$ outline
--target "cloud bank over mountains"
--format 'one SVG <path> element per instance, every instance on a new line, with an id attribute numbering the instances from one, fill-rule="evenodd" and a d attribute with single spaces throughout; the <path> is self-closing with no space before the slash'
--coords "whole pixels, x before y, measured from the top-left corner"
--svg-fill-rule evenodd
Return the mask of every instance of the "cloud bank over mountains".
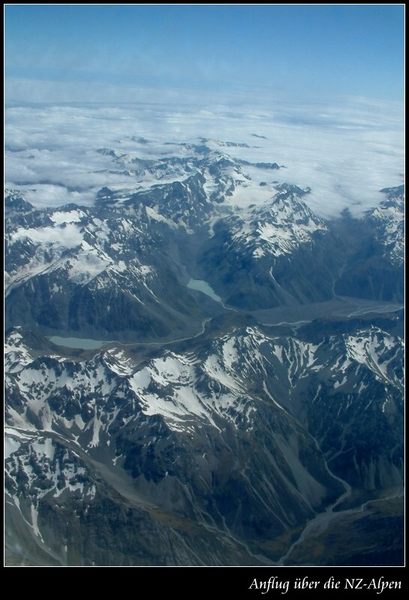
<path id="1" fill-rule="evenodd" d="M 12 104 L 6 109 L 6 186 L 20 189 L 29 201 L 38 207 L 57 206 L 71 202 L 91 206 L 99 189 L 106 186 L 116 189 L 133 187 L 136 183 L 131 175 L 112 169 L 112 157 L 101 154 L 97 149 L 106 148 L 144 158 L 169 156 L 180 151 L 169 142 L 192 142 L 204 137 L 244 144 L 250 147 L 226 147 L 226 153 L 235 158 L 257 162 L 275 162 L 286 167 L 273 174 L 277 181 L 289 181 L 303 187 L 311 187 L 311 193 L 306 200 L 312 209 L 323 216 L 336 216 L 346 207 L 354 214 L 359 214 L 381 201 L 380 188 L 399 185 L 403 182 L 403 140 L 402 111 L 399 103 L 352 98 L 341 102 L 295 102 L 260 94 L 255 101 L 244 93 L 214 98 L 168 92 L 165 96 L 151 91 L 137 96 L 138 102 L 103 104 L 94 103 Z M 135 143 L 140 137 L 150 141 L 146 144 Z M 124 99 L 136 100 L 128 93 Z"/>

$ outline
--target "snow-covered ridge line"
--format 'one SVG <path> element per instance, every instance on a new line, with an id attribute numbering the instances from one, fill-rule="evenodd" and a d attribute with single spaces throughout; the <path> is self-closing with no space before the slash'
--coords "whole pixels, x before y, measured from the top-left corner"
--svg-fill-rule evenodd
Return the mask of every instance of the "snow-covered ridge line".
<path id="1" fill-rule="evenodd" d="M 119 402 L 131 407 L 130 419 L 137 408 L 148 416 L 161 415 L 171 428 L 184 431 L 190 427 L 189 421 L 204 420 L 219 428 L 219 419 L 227 420 L 235 424 L 247 422 L 250 427 L 252 411 L 256 410 L 257 396 L 248 393 L 249 381 L 269 380 L 284 368 L 287 374 L 290 393 L 304 379 L 323 373 L 334 390 L 354 381 L 357 369 L 364 368 L 376 381 L 399 388 L 399 378 L 394 369 L 398 353 L 402 351 L 402 341 L 376 327 L 352 334 L 332 337 L 326 342 L 313 344 L 296 338 L 280 338 L 268 336 L 255 327 L 248 327 L 213 340 L 204 353 L 191 352 L 179 353 L 169 350 L 161 350 L 159 356 L 140 366 L 125 349 L 111 348 L 98 352 L 92 360 L 80 362 L 47 356 L 34 359 L 25 347 L 20 332 L 11 332 L 6 346 L 7 386 L 21 397 L 24 409 L 16 419 L 15 412 L 10 413 L 10 424 L 19 427 L 34 413 L 44 430 L 52 430 L 59 424 L 72 430 L 73 435 L 89 430 L 91 446 L 98 445 L 101 433 L 106 432 L 118 416 Z M 50 406 L 50 398 L 67 396 L 77 415 L 74 419 L 60 416 Z M 16 351 L 24 358 L 16 369 Z M 81 398 L 90 398 L 85 405 L 78 404 Z M 102 422 L 100 402 L 105 416 Z"/>

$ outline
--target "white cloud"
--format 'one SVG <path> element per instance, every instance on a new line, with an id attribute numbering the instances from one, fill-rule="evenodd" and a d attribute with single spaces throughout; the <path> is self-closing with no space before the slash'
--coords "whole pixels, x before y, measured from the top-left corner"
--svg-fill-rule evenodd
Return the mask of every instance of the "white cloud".
<path id="1" fill-rule="evenodd" d="M 18 187 L 24 197 L 24 198 L 38 208 L 54 207 L 61 206 L 72 203 L 84 206 L 92 206 L 94 202 L 95 194 L 92 190 L 81 192 L 74 192 L 70 191 L 62 185 L 58 186 L 54 185 L 37 185 L 34 187 L 30 185 L 22 185 Z"/>
<path id="2" fill-rule="evenodd" d="M 110 158 L 97 153 L 97 148 L 108 147 L 139 152 L 146 155 L 171 154 L 172 146 L 163 145 L 170 141 L 188 141 L 200 136 L 247 143 L 255 148 L 225 148 L 232 155 L 252 161 L 277 162 L 288 167 L 272 174 L 272 178 L 311 187 L 312 193 L 307 199 L 312 208 L 322 215 L 336 215 L 346 206 L 356 213 L 380 202 L 380 188 L 401 184 L 403 168 L 403 133 L 401 109 L 397 104 L 361 99 L 348 99 L 338 103 L 297 103 L 269 98 L 260 94 L 220 96 L 215 99 L 196 94 L 184 95 L 170 89 L 164 96 L 153 90 L 138 90 L 134 97 L 128 89 L 122 89 L 123 101 L 144 99 L 134 104 L 40 105 L 10 106 L 6 112 L 6 178 L 8 186 L 22 189 L 30 201 L 39 206 L 54 206 L 70 202 L 90 204 L 99 188 L 106 186 L 132 188 L 135 180 L 125 174 L 105 172 L 116 168 Z M 149 138 L 153 143 L 142 148 L 130 140 L 132 136 Z M 112 96 L 119 94 L 120 88 L 111 88 Z M 267 138 L 256 138 L 253 133 Z"/>

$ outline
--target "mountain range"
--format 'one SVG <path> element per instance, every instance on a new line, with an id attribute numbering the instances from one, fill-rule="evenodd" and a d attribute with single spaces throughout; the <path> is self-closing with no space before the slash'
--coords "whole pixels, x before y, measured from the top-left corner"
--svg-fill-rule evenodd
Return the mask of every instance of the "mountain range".
<path id="1" fill-rule="evenodd" d="M 324 219 L 309 207 L 310 188 L 285 181 L 285 164 L 253 160 L 249 144 L 202 138 L 186 142 L 169 142 L 161 154 L 149 153 L 150 139 L 135 138 L 136 152 L 124 152 L 118 147 L 94 149 L 110 162 L 109 172 L 126 173 L 130 188 L 100 188 L 93 206 L 70 205 L 36 209 L 16 188 L 5 193 L 6 336 L 6 543 L 8 564 L 57 565 L 298 565 L 403 564 L 403 306 L 404 186 L 382 188 L 383 200 L 358 218 L 346 210 L 336 218 Z"/>

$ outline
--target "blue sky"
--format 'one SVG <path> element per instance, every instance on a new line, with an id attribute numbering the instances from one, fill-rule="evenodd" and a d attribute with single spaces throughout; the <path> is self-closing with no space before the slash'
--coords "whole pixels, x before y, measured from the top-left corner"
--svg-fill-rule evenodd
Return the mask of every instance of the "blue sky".
<path id="1" fill-rule="evenodd" d="M 77 83 L 87 101 L 87 85 L 123 89 L 128 86 L 161 89 L 221 91 L 271 92 L 300 98 L 349 96 L 401 101 L 403 92 L 403 5 L 309 5 L 303 6 L 251 5 L 175 6 L 105 5 L 7 5 L 6 10 L 6 77 L 8 96 L 16 101 L 30 89 L 49 91 L 51 82 L 69 102 L 71 87 Z"/>

